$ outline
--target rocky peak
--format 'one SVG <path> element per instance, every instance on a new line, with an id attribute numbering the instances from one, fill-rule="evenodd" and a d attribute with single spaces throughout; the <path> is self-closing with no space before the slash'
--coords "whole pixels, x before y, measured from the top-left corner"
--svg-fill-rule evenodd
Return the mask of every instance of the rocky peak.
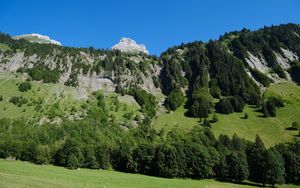
<path id="1" fill-rule="evenodd" d="M 124 38 L 126 37 L 122 38 L 121 39 L 118 44 L 115 45 L 111 48 L 113 49 L 117 49 L 123 52 L 130 53 L 137 53 L 142 52 L 148 54 L 149 54 L 148 50 L 147 50 L 145 45 L 143 44 L 137 44 L 136 41 L 133 40 L 129 38 Z"/>

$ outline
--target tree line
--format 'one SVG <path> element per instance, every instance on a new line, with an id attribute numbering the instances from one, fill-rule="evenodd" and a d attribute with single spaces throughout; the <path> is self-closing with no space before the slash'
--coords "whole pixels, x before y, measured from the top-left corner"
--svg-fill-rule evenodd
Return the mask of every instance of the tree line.
<path id="1" fill-rule="evenodd" d="M 217 139 L 208 127 L 195 126 L 191 131 L 185 132 L 175 129 L 167 132 L 163 130 L 158 131 L 152 128 L 147 120 L 143 120 L 138 127 L 127 131 L 119 127 L 112 119 L 100 109 L 90 114 L 87 119 L 71 122 L 65 121 L 61 125 L 47 124 L 41 126 L 31 123 L 27 124 L 22 120 L 16 120 L 0 119 L 0 158 L 14 157 L 19 160 L 25 160 L 40 164 L 52 164 L 75 169 L 81 167 L 97 169 L 113 169 L 125 172 L 137 173 L 170 178 L 191 178 L 195 179 L 212 178 L 240 182 L 247 179 L 259 183 L 272 185 L 286 183 L 300 184 L 300 142 L 296 140 L 290 143 L 280 144 L 267 149 L 258 135 L 254 142 L 244 140 L 235 135 L 231 138 L 225 135 L 220 135 Z"/>

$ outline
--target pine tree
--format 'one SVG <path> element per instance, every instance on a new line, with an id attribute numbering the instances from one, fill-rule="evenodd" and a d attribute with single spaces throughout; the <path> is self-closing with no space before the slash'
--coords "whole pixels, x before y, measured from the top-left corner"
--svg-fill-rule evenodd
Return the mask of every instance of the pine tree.
<path id="1" fill-rule="evenodd" d="M 240 181 L 247 179 L 249 174 L 248 168 L 248 164 L 245 155 L 241 154 L 241 153 L 234 152 L 226 156 L 226 160 L 227 174 L 228 172 L 227 177 L 233 180 Z"/>
<path id="2" fill-rule="evenodd" d="M 254 143 L 249 145 L 247 149 L 247 158 L 249 166 L 249 180 L 260 183 L 264 182 L 263 181 L 263 174 L 262 170 L 264 166 L 264 156 L 263 154 L 265 151 L 266 150 L 264 145 L 260 137 L 257 135 Z"/>
<path id="3" fill-rule="evenodd" d="M 271 187 L 275 187 L 275 184 L 282 184 L 285 182 L 284 175 L 285 175 L 284 162 L 280 153 L 275 149 L 271 148 L 265 152 L 265 163 L 262 169 L 263 173 L 263 183 L 270 184 L 273 186 Z"/>

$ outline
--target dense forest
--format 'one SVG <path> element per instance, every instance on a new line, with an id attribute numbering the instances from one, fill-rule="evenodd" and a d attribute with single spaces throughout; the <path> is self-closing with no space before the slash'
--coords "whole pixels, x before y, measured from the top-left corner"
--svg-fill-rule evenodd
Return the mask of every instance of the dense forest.
<path id="1" fill-rule="evenodd" d="M 30 161 L 39 164 L 53 164 L 67 167 L 72 169 L 82 167 L 100 169 L 108 169 L 112 168 L 120 171 L 172 178 L 192 178 L 196 179 L 215 178 L 223 180 L 240 182 L 246 179 L 259 183 L 272 185 L 286 183 L 300 184 L 300 141 L 284 144 L 280 144 L 267 149 L 258 135 L 253 143 L 242 139 L 235 135 L 231 138 L 225 135 L 221 135 L 216 139 L 210 129 L 197 126 L 187 133 L 174 129 L 168 132 L 162 130 L 158 131 L 152 128 L 147 121 L 142 121 L 138 128 L 127 131 L 123 130 L 111 119 L 107 117 L 105 112 L 100 110 L 97 114 L 93 112 L 87 119 L 74 122 L 65 122 L 61 125 L 48 124 L 41 126 L 30 124 L 25 124 L 23 120 L 14 121 L 6 119 L 0 119 L 0 158 L 12 157 L 21 160 Z"/>
<path id="2" fill-rule="evenodd" d="M 211 39 L 208 43 L 198 42 L 184 44 L 169 49 L 160 56 L 163 63 L 161 74 L 162 91 L 167 96 L 167 108 L 174 110 L 182 103 L 180 99 L 182 92 L 186 92 L 187 100 L 186 108 L 188 109 L 187 115 L 194 117 L 207 118 L 209 113 L 213 111 L 214 106 L 212 103 L 213 98 L 222 99 L 215 107 L 218 112 L 227 114 L 230 113 L 243 111 L 244 104 L 256 105 L 259 109 L 264 102 L 261 97 L 261 91 L 257 84 L 248 76 L 247 69 L 254 79 L 267 88 L 273 80 L 259 70 L 248 65 L 245 59 L 250 57 L 248 52 L 265 59 L 272 72 L 276 73 L 280 77 L 286 79 L 286 71 L 290 72 L 292 79 L 299 84 L 298 71 L 299 73 L 299 62 L 291 62 L 291 68 L 285 71 L 276 59 L 275 52 L 284 56 L 283 49 L 290 49 L 300 57 L 300 50 L 299 46 L 300 40 L 300 26 L 293 24 L 287 24 L 278 26 L 266 27 L 257 31 L 252 32 L 246 29 L 227 33 L 218 40 L 212 41 Z M 230 106 L 236 107 L 234 109 Z M 173 102 L 170 102 L 171 98 Z"/>

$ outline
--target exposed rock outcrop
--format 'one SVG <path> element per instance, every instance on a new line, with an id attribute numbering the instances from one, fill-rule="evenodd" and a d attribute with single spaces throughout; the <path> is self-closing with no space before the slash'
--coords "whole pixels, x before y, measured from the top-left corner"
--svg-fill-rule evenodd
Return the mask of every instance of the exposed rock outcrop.
<path id="1" fill-rule="evenodd" d="M 112 49 L 117 49 L 121 51 L 121 52 L 130 53 L 137 53 L 142 52 L 146 54 L 149 54 L 148 50 L 147 50 L 145 45 L 143 44 L 138 44 L 133 40 L 129 38 L 122 38 L 119 42 L 119 43 L 113 46 Z"/>

